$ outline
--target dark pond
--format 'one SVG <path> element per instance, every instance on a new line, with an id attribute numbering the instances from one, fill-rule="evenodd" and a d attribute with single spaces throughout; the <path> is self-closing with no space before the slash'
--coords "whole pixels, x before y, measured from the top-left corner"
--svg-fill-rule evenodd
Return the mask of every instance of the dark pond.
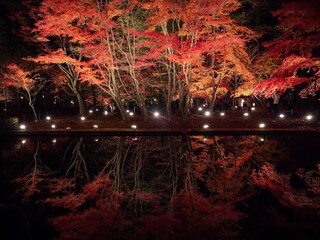
<path id="1" fill-rule="evenodd" d="M 0 148 L 0 218 L 0 239 L 26 239 L 30 240 L 61 239 L 320 239 L 320 136 L 311 137 L 291 135 L 289 136 L 158 136 L 84 137 L 70 138 L 66 137 L 10 138 L 1 139 Z"/>

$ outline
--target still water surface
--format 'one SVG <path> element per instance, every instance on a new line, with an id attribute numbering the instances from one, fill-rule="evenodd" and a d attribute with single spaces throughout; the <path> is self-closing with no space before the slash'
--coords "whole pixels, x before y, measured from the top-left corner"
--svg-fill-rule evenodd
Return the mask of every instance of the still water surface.
<path id="1" fill-rule="evenodd" d="M 320 239 L 320 137 L 292 136 L 188 136 L 158 136 L 84 137 L 70 138 L 66 137 L 12 138 L 2 139 L 0 145 L 0 191 L 1 240 L 7 235 L 15 239 L 190 239 Z"/>

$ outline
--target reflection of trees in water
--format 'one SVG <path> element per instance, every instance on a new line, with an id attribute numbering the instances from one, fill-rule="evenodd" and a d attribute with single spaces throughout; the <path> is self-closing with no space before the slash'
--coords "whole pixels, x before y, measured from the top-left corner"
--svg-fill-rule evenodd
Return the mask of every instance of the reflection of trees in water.
<path id="1" fill-rule="evenodd" d="M 86 156 L 92 156 L 96 148 L 96 143 L 85 142 L 83 138 L 71 143 L 66 151 L 65 159 L 69 159 L 66 169 L 66 177 L 48 178 L 43 180 L 46 184 L 36 185 L 39 201 L 59 210 L 57 215 L 51 216 L 51 221 L 63 239 L 86 239 L 127 238 L 138 237 L 138 232 L 141 239 L 150 238 L 173 238 L 178 239 L 185 238 L 192 239 L 236 236 L 239 230 L 239 221 L 244 215 L 237 209 L 238 204 L 242 202 L 253 194 L 253 190 L 249 183 L 251 168 L 251 159 L 254 149 L 258 146 L 257 137 L 249 136 L 240 137 L 220 136 L 197 136 L 193 137 L 185 136 L 139 137 L 133 139 L 129 137 L 115 137 L 105 141 L 99 141 L 99 152 L 105 160 L 105 164 L 101 167 L 94 178 L 86 161 Z M 33 174 L 39 170 L 38 144 L 34 156 L 34 163 Z M 79 176 L 84 177 L 83 185 L 76 184 Z"/>
<path id="2" fill-rule="evenodd" d="M 73 172 L 72 176 L 73 175 L 74 179 L 78 179 L 84 177 L 85 177 L 88 182 L 89 180 L 89 174 L 85 157 L 85 150 L 84 141 L 83 137 L 81 137 L 75 141 L 71 141 L 66 150 L 64 154 L 63 161 L 67 161 L 68 158 L 69 162 L 66 172 L 66 176 L 68 176 Z"/>
<path id="3" fill-rule="evenodd" d="M 39 153 L 40 147 L 40 140 L 41 139 L 38 138 L 34 139 L 29 139 L 30 143 L 29 149 L 30 148 L 34 147 L 33 159 L 32 160 L 30 164 L 29 164 L 21 175 L 22 176 L 17 178 L 13 181 L 18 184 L 19 184 L 19 192 L 21 193 L 23 197 L 23 201 L 28 201 L 30 197 L 34 197 L 42 186 L 41 185 L 45 183 L 46 179 L 51 172 L 50 168 L 45 165 L 42 161 Z"/>

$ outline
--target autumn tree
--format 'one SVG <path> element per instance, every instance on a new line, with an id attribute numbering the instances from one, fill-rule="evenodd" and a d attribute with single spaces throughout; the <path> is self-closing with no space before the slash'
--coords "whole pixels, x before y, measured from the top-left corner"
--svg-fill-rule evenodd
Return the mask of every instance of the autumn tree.
<path id="1" fill-rule="evenodd" d="M 245 79 L 251 78 L 246 61 L 247 56 L 245 52 L 245 38 L 240 37 L 240 33 L 247 36 L 251 34 L 249 30 L 243 27 L 237 25 L 235 21 L 231 19 L 230 13 L 234 11 L 241 5 L 236 1 L 199 1 L 195 0 L 182 2 L 170 1 L 151 1 L 146 3 L 142 3 L 142 6 L 151 12 L 150 16 L 147 21 L 149 27 L 146 34 L 150 38 L 151 52 L 154 56 L 160 70 L 157 74 L 163 83 L 163 90 L 166 97 L 166 112 L 170 118 L 171 104 L 175 99 L 179 99 L 179 108 L 181 114 L 184 118 L 188 115 L 191 97 L 210 97 L 212 107 L 218 91 L 223 86 L 223 82 L 229 83 L 231 76 L 235 71 Z"/>
<path id="2" fill-rule="evenodd" d="M 4 76 L 6 80 L 5 84 L 20 90 L 19 92 L 28 100 L 28 103 L 33 112 L 34 120 L 37 121 L 39 120 L 35 107 L 35 104 L 38 93 L 42 90 L 45 85 L 47 80 L 38 72 L 27 69 L 27 65 L 23 66 L 20 66 L 16 64 L 10 64 L 7 68 L 8 70 Z"/>
<path id="3" fill-rule="evenodd" d="M 79 14 L 73 9 L 68 1 L 42 1 L 41 4 L 35 4 L 29 1 L 25 1 L 24 4 L 27 10 L 26 12 L 30 20 L 29 22 L 25 22 L 22 28 L 21 33 L 28 42 L 32 41 L 37 43 L 41 50 L 41 56 L 26 58 L 30 61 L 33 61 L 37 63 L 58 66 L 63 73 L 65 77 L 56 79 L 57 86 L 62 86 L 66 93 L 76 97 L 78 103 L 80 115 L 86 115 L 86 106 L 84 98 L 83 87 L 79 79 L 79 74 L 75 70 L 76 63 L 81 61 L 82 56 L 79 51 L 82 43 L 82 38 L 77 28 L 72 26 L 72 22 L 76 21 L 79 17 Z M 17 18 L 21 21 L 26 20 Z M 19 16 L 23 15 L 18 12 Z"/>
<path id="4" fill-rule="evenodd" d="M 268 97 L 278 91 L 283 93 L 286 89 L 299 85 L 304 82 L 308 83 L 306 88 L 302 90 L 301 95 L 306 97 L 308 94 L 314 96 L 319 87 L 319 41 L 317 40 L 320 36 L 318 7 L 319 8 L 320 1 L 302 1 L 298 0 L 287 3 L 283 3 L 281 8 L 274 12 L 274 16 L 278 18 L 279 23 L 277 27 L 281 34 L 276 37 L 272 41 L 265 43 L 269 55 L 280 60 L 280 64 L 271 75 L 268 80 L 259 84 L 255 87 L 255 94 L 261 94 Z M 308 76 L 307 74 L 298 74 L 302 71 L 314 72 Z"/>

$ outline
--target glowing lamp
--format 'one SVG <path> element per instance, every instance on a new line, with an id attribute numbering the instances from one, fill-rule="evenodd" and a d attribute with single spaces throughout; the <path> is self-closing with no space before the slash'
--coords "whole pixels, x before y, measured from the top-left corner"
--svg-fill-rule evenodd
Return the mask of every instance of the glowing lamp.
<path id="1" fill-rule="evenodd" d="M 255 111 L 255 107 L 251 107 L 251 110 L 254 111 Z"/>
<path id="2" fill-rule="evenodd" d="M 89 113 L 92 114 L 93 112 L 93 110 L 89 110 Z"/>
<path id="3" fill-rule="evenodd" d="M 285 119 L 285 115 L 284 114 L 280 114 L 279 117 L 283 119 L 284 117 Z"/>
<path id="4" fill-rule="evenodd" d="M 309 115 L 306 116 L 306 118 L 309 122 L 313 117 L 313 116 L 309 114 Z"/>
<path id="5" fill-rule="evenodd" d="M 97 142 L 99 141 L 99 138 L 95 138 L 94 141 Z"/>
<path id="6" fill-rule="evenodd" d="M 79 118 L 83 121 L 87 119 L 83 116 L 81 118 Z"/>
<path id="7" fill-rule="evenodd" d="M 95 124 L 94 126 L 93 124 L 93 128 L 96 129 L 98 128 L 98 125 Z"/>
<path id="8" fill-rule="evenodd" d="M 265 127 L 265 123 L 260 123 L 259 126 L 259 128 L 264 128 Z"/>
<path id="9" fill-rule="evenodd" d="M 202 111 L 203 109 L 204 108 L 200 107 L 199 106 L 198 111 Z"/>
<path id="10" fill-rule="evenodd" d="M 210 126 L 206 124 L 204 125 L 203 126 L 204 129 L 208 129 L 209 127 Z"/>
<path id="11" fill-rule="evenodd" d="M 52 138 L 52 143 L 56 143 L 57 140 L 54 138 L 53 140 Z"/>
<path id="12" fill-rule="evenodd" d="M 220 116 L 225 116 L 225 114 L 226 113 L 222 112 L 221 111 Z"/>
<path id="13" fill-rule="evenodd" d="M 26 129 L 26 125 L 24 124 L 22 124 L 18 127 L 22 130 L 25 130 Z"/>
<path id="14" fill-rule="evenodd" d="M 104 115 L 108 115 L 108 111 L 104 111 Z"/>
<path id="15" fill-rule="evenodd" d="M 206 111 L 205 114 L 205 116 L 210 116 L 210 111 Z"/>
<path id="16" fill-rule="evenodd" d="M 126 110 L 127 113 L 131 112 L 129 111 L 131 110 Z"/>
<path id="17" fill-rule="evenodd" d="M 250 116 L 249 115 L 248 111 L 247 113 L 246 111 L 243 115 L 246 117 Z"/>
<path id="18" fill-rule="evenodd" d="M 53 123 L 51 126 L 52 129 L 55 129 L 56 127 L 55 123 L 54 125 Z"/>
<path id="19" fill-rule="evenodd" d="M 129 112 L 129 116 L 133 116 L 135 114 L 133 112 Z"/>
<path id="20" fill-rule="evenodd" d="M 263 142 L 266 140 L 264 138 L 260 138 L 260 141 Z"/>
<path id="21" fill-rule="evenodd" d="M 46 120 L 50 121 L 51 119 L 51 117 L 50 116 L 46 116 Z"/>
<path id="22" fill-rule="evenodd" d="M 26 139 L 22 139 L 21 143 L 24 144 L 26 144 Z"/>
<path id="23" fill-rule="evenodd" d="M 137 125 L 131 125 L 132 130 L 133 129 L 137 129 Z"/>
<path id="24" fill-rule="evenodd" d="M 159 115 L 159 112 L 155 112 L 154 115 L 155 117 L 159 117 L 160 113 Z"/>

